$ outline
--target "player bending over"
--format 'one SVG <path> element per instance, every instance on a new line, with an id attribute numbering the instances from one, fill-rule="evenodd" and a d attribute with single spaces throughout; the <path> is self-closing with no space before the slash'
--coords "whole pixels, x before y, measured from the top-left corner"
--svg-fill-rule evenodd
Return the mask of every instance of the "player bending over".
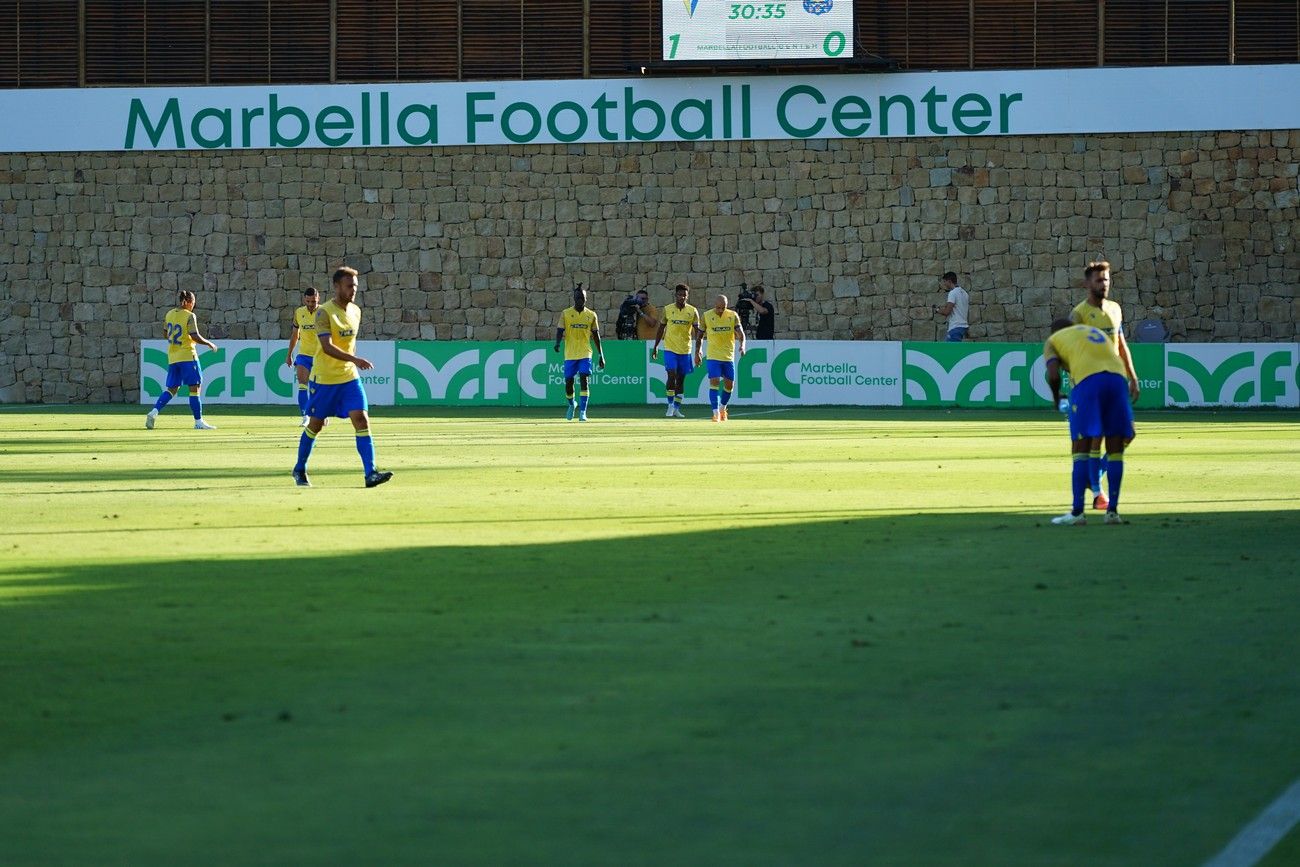
<path id="1" fill-rule="evenodd" d="M 1059 404 L 1063 368 L 1069 371 L 1074 384 L 1070 399 L 1074 441 L 1072 456 L 1072 511 L 1051 520 L 1056 525 L 1085 525 L 1084 494 L 1089 481 L 1088 453 L 1104 444 L 1108 461 L 1109 506 L 1105 516 L 1105 524 L 1123 524 L 1117 511 L 1124 472 L 1123 451 L 1135 436 L 1130 391 L 1123 364 L 1106 334 L 1094 326 L 1072 324 L 1061 318 L 1052 324 L 1053 333 L 1044 346 L 1048 382 L 1052 392 L 1054 406 Z"/>
<path id="2" fill-rule="evenodd" d="M 566 420 L 573 420 L 576 407 L 580 421 L 586 422 L 589 396 L 589 379 L 592 372 L 592 343 L 598 355 L 600 369 L 604 369 L 605 363 L 596 314 L 586 307 L 586 293 L 580 283 L 573 291 L 573 306 L 563 311 L 557 324 L 554 351 L 559 352 L 562 339 L 565 347 L 564 378 L 567 403 Z M 580 380 L 579 397 L 575 404 L 574 387 L 575 376 Z"/>
<path id="3" fill-rule="evenodd" d="M 300 486 L 311 486 L 305 469 L 316 438 L 328 417 L 350 418 L 355 430 L 357 450 L 362 462 L 366 488 L 376 487 L 390 480 L 394 474 L 375 470 L 375 451 L 369 430 L 368 403 L 359 372 L 374 367 L 371 362 L 354 354 L 362 310 L 353 302 L 357 289 L 357 270 L 342 266 L 333 274 L 334 298 L 317 309 L 315 324 L 320 347 L 314 363 L 316 382 L 307 406 L 308 423 L 300 438 L 297 462 L 292 473 L 295 483 Z"/>
<path id="4" fill-rule="evenodd" d="M 196 343 L 215 351 L 218 347 L 199 333 L 196 316 L 193 311 L 196 299 L 193 291 L 181 290 L 178 294 L 178 306 L 167 313 L 164 319 L 164 336 L 167 341 L 169 363 L 165 389 L 146 416 L 145 427 L 153 430 L 159 413 L 175 395 L 182 384 L 189 387 L 189 402 L 194 420 L 194 429 L 211 430 L 216 428 L 203 419 L 200 395 L 202 372 L 197 356 Z"/>

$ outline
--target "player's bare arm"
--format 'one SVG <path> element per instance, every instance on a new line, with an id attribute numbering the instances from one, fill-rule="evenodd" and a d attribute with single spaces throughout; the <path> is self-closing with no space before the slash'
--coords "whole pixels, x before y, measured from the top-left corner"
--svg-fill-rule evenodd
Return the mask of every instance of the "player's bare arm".
<path id="1" fill-rule="evenodd" d="M 602 348 L 598 322 L 593 321 L 593 326 L 591 336 L 598 358 L 598 367 L 603 370 L 606 363 Z"/>
<path id="2" fill-rule="evenodd" d="M 742 328 L 738 324 L 734 329 L 735 338 L 739 344 L 739 353 L 742 359 L 746 351 L 746 337 Z"/>
<path id="3" fill-rule="evenodd" d="M 561 326 L 556 329 L 555 341 L 553 351 L 559 352 L 561 348 L 561 341 L 563 340 L 565 329 Z"/>
<path id="4" fill-rule="evenodd" d="M 373 364 L 364 358 L 349 353 L 334 345 L 330 335 L 322 333 L 319 337 L 322 352 L 329 356 L 338 360 L 353 363 L 361 370 L 369 370 L 373 368 Z"/>
<path id="5" fill-rule="evenodd" d="M 1052 406 L 1054 410 L 1059 405 L 1061 397 L 1060 392 L 1062 381 L 1060 358 L 1048 358 L 1046 362 L 1046 375 L 1047 381 L 1052 393 Z"/>
<path id="6" fill-rule="evenodd" d="M 292 328 L 287 353 L 286 362 L 286 366 L 293 367 L 294 350 L 299 338 L 299 326 L 295 323 Z"/>
<path id="7" fill-rule="evenodd" d="M 217 345 L 201 335 L 194 320 L 191 320 L 191 328 L 189 334 L 194 343 L 204 346 L 212 350 L 217 350 Z"/>
<path id="8" fill-rule="evenodd" d="M 651 359 L 653 360 L 657 358 L 658 348 L 665 335 L 666 329 L 666 321 L 661 321 L 658 325 L 656 336 L 651 352 Z"/>
<path id="9" fill-rule="evenodd" d="M 1118 353 L 1125 366 L 1131 400 L 1136 403 L 1140 396 L 1140 387 L 1127 342 L 1122 331 L 1117 329 L 1116 338 Z"/>

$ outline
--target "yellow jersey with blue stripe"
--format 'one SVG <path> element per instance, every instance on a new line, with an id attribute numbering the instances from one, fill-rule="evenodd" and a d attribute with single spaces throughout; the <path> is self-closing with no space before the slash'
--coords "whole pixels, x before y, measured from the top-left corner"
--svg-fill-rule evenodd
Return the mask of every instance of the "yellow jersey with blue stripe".
<path id="1" fill-rule="evenodd" d="M 667 351 L 682 355 L 690 354 L 694 327 L 699 323 L 698 310 L 689 304 L 679 308 L 675 302 L 666 307 L 662 318 L 665 328 L 663 345 Z"/>
<path id="2" fill-rule="evenodd" d="M 565 360 L 578 360 L 592 358 L 591 336 L 598 329 L 598 321 L 595 312 L 588 307 L 580 311 L 571 306 L 562 312 L 557 327 L 562 328 L 564 332 Z"/>
<path id="3" fill-rule="evenodd" d="M 738 315 L 735 310 L 725 309 L 720 315 L 714 308 L 710 308 L 703 315 L 703 329 L 707 340 L 706 359 L 714 361 L 734 361 L 737 335 L 734 330 L 741 325 Z"/>
<path id="4" fill-rule="evenodd" d="M 356 304 L 350 303 L 341 308 L 333 299 L 318 307 L 315 315 L 316 331 L 317 336 L 329 335 L 331 344 L 349 354 L 355 354 L 356 339 L 361 319 L 361 310 Z M 360 377 L 354 362 L 339 360 L 321 351 L 317 351 L 313 367 L 313 375 L 318 384 L 333 385 L 349 382 Z"/>
<path id="5" fill-rule="evenodd" d="M 314 356 L 318 354 L 320 345 L 316 332 L 316 315 L 304 305 L 297 308 L 294 314 L 294 326 L 298 331 L 299 338 L 295 352 L 300 355 Z"/>
<path id="6" fill-rule="evenodd" d="M 197 318 L 192 311 L 181 308 L 174 308 L 165 315 L 164 322 L 165 339 L 168 345 L 168 363 L 197 361 L 197 351 L 191 335 L 197 330 Z"/>
<path id="7" fill-rule="evenodd" d="M 1094 306 L 1085 300 L 1071 310 L 1070 319 L 1073 323 L 1094 327 L 1102 331 L 1113 342 L 1117 342 L 1117 334 L 1121 333 L 1122 319 L 1122 312 L 1119 304 L 1109 299 L 1103 299 L 1100 307 Z"/>
<path id="8" fill-rule="evenodd" d="M 1126 378 L 1126 370 L 1117 353 L 1114 342 L 1098 327 L 1076 324 L 1055 332 L 1044 345 L 1044 358 L 1049 361 L 1056 359 L 1069 371 L 1071 381 L 1076 385 L 1095 373 L 1112 372 Z"/>

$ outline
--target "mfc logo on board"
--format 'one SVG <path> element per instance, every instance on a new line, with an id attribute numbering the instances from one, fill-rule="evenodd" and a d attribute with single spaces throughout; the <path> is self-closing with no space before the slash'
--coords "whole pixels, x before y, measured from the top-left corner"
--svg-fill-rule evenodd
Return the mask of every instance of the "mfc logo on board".
<path id="1" fill-rule="evenodd" d="M 988 406 L 1033 405 L 1039 393 L 1034 374 L 1041 364 L 1030 364 L 1027 350 L 1021 346 L 990 344 L 981 347 L 937 344 L 907 344 L 904 355 L 905 405 L 937 405 Z"/>
<path id="2" fill-rule="evenodd" d="M 396 373 L 398 402 L 406 404 L 459 403 L 471 404 L 516 403 L 522 394 L 539 401 L 546 399 L 546 383 L 537 379 L 537 370 L 546 366 L 545 349 L 521 350 L 514 346 L 493 346 L 489 344 L 472 349 L 462 349 L 453 344 L 411 342 L 398 344 Z"/>
<path id="3" fill-rule="evenodd" d="M 224 402 L 262 402 L 267 399 L 268 385 L 276 393 L 280 392 L 279 372 L 276 368 L 283 364 L 283 351 L 266 357 L 262 341 L 223 341 L 218 351 L 200 350 L 199 361 L 203 374 L 202 394 L 208 399 Z M 163 391 L 168 371 L 168 355 L 165 341 L 147 341 L 142 344 L 141 365 L 141 399 L 151 401 Z M 289 389 L 286 383 L 282 388 Z"/>
<path id="4" fill-rule="evenodd" d="M 1225 344 L 1186 344 L 1167 348 L 1166 373 L 1169 403 L 1176 406 L 1230 405 L 1295 407 L 1300 404 L 1300 384 L 1297 379 L 1297 348 L 1295 344 L 1259 344 L 1246 346 Z"/>

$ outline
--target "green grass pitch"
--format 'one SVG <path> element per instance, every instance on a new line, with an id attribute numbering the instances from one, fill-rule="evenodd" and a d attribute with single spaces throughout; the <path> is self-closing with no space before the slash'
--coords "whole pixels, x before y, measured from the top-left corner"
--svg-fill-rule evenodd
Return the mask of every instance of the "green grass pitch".
<path id="1" fill-rule="evenodd" d="M 881 864 L 964 865 L 1201 864 L 1300 774 L 1300 415 L 1281 413 L 1141 413 L 1121 509 L 1130 525 L 1057 528 L 1047 522 L 1069 505 L 1065 423 L 1052 412 L 752 410 L 716 426 L 698 406 L 688 421 L 663 420 L 660 408 L 593 408 L 590 424 L 566 423 L 553 412 L 374 410 L 379 466 L 397 472 L 389 486 L 365 491 L 350 430 L 337 421 L 324 430 L 312 461 L 313 489 L 292 486 L 297 419 L 279 410 L 210 406 L 216 432 L 193 431 L 183 401 L 143 431 L 144 408 L 0 408 L 0 864 Z M 1265 864 L 1300 863 L 1300 832 L 1291 832 Z"/>

